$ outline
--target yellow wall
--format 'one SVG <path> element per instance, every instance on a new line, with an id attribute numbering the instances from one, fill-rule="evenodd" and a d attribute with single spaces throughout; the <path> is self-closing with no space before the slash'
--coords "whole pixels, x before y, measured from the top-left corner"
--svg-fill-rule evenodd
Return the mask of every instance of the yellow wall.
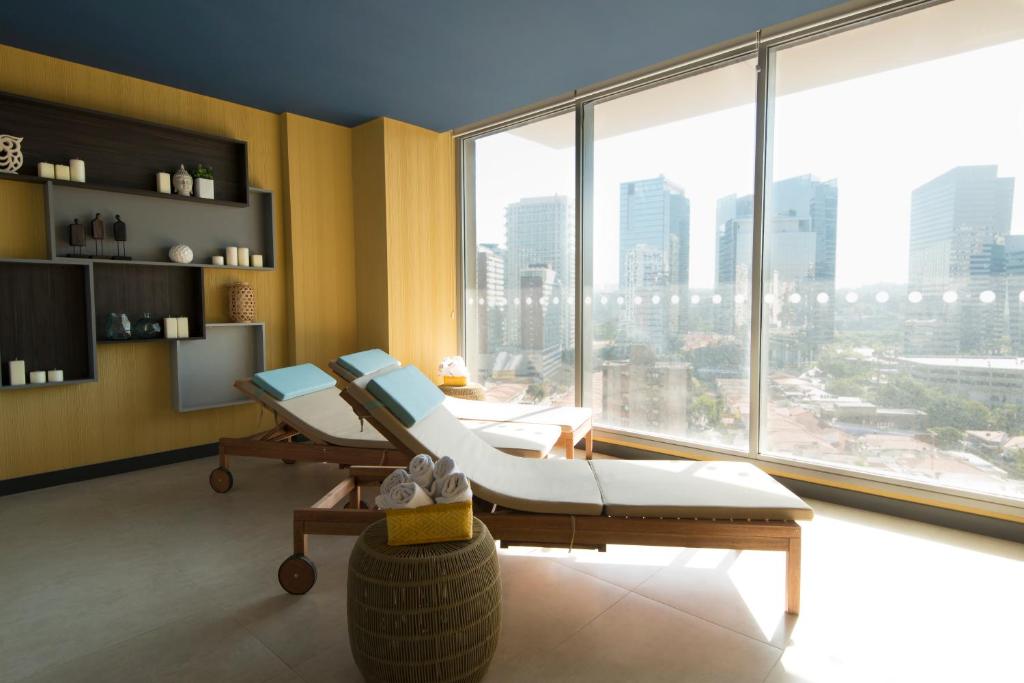
<path id="1" fill-rule="evenodd" d="M 454 229 L 453 172 L 450 136 L 391 121 L 373 122 L 380 134 L 360 151 L 360 137 L 343 127 L 288 114 L 279 115 L 0 45 L 0 90 L 248 141 L 250 183 L 274 193 L 278 269 L 272 272 L 205 270 L 207 322 L 227 321 L 226 285 L 239 279 L 252 283 L 258 294 L 258 319 L 267 324 L 267 364 L 273 368 L 299 361 L 324 362 L 336 354 L 364 346 L 362 329 L 382 331 L 399 356 L 432 371 L 441 355 L 455 352 Z M 0 394 L 0 480 L 213 442 L 220 437 L 244 435 L 270 424 L 254 405 L 178 414 L 171 406 L 170 350 L 167 344 L 99 344 L 98 382 Z M 44 258 L 46 254 L 42 192 L 40 186 L 0 180 L 0 258 Z M 359 264 L 356 214 L 377 215 L 387 241 L 386 259 Z M 373 282 L 382 283 L 392 305 L 356 314 L 357 291 L 373 290 Z M 357 206 L 352 200 L 369 184 L 369 205 Z"/>
<path id="2" fill-rule="evenodd" d="M 378 119 L 355 129 L 354 160 L 361 173 L 367 168 L 366 175 L 357 175 L 356 207 L 361 307 L 359 311 L 360 346 L 381 346 L 405 363 L 415 365 L 430 376 L 435 376 L 440 358 L 457 353 L 456 286 L 456 232 L 454 174 L 454 146 L 450 133 L 438 133 L 390 119 Z"/>
<path id="3" fill-rule="evenodd" d="M 357 350 L 356 323 L 356 269 L 352 169 L 352 130 L 345 127 L 286 113 L 283 118 L 286 165 L 287 200 L 285 208 L 288 218 L 290 261 L 293 363 L 313 362 L 325 368 L 329 359 Z"/>

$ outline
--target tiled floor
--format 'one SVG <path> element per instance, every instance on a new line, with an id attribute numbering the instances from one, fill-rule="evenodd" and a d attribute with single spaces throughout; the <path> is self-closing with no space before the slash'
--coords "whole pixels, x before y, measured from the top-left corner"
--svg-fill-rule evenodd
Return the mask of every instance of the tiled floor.
<path id="1" fill-rule="evenodd" d="M 487 681 L 678 681 L 767 682 L 966 681 L 992 683 L 1024 680 L 1020 635 L 1024 605 L 1024 546 L 821 503 L 816 505 L 817 519 L 805 527 L 803 613 L 797 620 L 783 614 L 783 556 L 777 553 L 624 547 L 610 548 L 607 554 L 523 549 L 502 553 L 504 603 L 502 639 Z M 359 681 L 347 644 L 345 610 L 346 565 L 353 538 L 313 538 L 310 554 L 319 567 L 319 583 L 304 597 L 287 596 L 277 585 L 276 567 L 290 551 L 290 509 L 313 502 L 340 476 L 332 466 L 286 466 L 274 461 L 240 460 L 235 463 L 236 488 L 227 495 L 212 494 L 206 482 L 210 459 L 0 498 L 0 681 Z"/>

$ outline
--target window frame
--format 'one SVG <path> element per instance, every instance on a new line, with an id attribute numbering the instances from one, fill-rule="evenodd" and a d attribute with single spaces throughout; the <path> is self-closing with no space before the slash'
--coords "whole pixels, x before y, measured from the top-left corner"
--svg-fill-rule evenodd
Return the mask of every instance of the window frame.
<path id="1" fill-rule="evenodd" d="M 681 457 L 753 461 L 775 475 L 1024 523 L 1024 501 L 983 492 L 940 486 L 879 473 L 861 471 L 790 456 L 772 455 L 761 450 L 768 393 L 764 389 L 764 368 L 762 317 L 766 184 L 772 159 L 771 136 L 775 54 L 783 49 L 937 5 L 950 0 L 876 0 L 857 7 L 825 10 L 661 65 L 455 131 L 457 206 L 457 295 L 459 299 L 458 334 L 460 353 L 465 356 L 471 324 L 466 289 L 468 275 L 475 273 L 474 163 L 473 144 L 478 139 L 573 111 L 575 118 L 575 295 L 574 300 L 575 336 L 574 371 L 576 406 L 589 405 L 592 390 L 584 375 L 592 360 L 590 311 L 584 300 L 593 293 L 593 259 L 588 257 L 593 246 L 593 110 L 598 104 L 743 61 L 756 59 L 754 191 L 751 286 L 750 389 L 749 443 L 746 450 L 604 426 L 595 429 L 595 438 L 600 442 Z"/>

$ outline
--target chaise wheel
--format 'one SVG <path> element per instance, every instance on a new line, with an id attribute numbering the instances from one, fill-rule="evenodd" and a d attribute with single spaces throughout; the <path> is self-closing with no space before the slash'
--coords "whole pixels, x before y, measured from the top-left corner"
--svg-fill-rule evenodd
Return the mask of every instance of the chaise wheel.
<path id="1" fill-rule="evenodd" d="M 211 471 L 209 478 L 210 487 L 216 492 L 221 493 L 227 493 L 233 486 L 233 476 L 229 470 L 223 467 L 218 467 Z"/>
<path id="2" fill-rule="evenodd" d="M 309 591 L 315 583 L 317 576 L 317 571 L 313 562 L 305 556 L 300 554 L 293 554 L 282 563 L 278 572 L 279 583 L 286 592 L 295 595 L 302 595 Z"/>
<path id="3" fill-rule="evenodd" d="M 296 462 L 296 460 L 290 459 L 282 459 L 282 463 L 289 465 L 294 465 Z"/>

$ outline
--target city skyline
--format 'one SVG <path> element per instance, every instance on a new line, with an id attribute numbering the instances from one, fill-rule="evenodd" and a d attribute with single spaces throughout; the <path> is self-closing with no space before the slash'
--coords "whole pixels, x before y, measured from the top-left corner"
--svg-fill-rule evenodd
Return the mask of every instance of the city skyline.
<path id="1" fill-rule="evenodd" d="M 782 178 L 811 173 L 820 178 L 837 178 L 845 196 L 838 208 L 836 287 L 847 288 L 885 282 L 907 283 L 909 243 L 892 239 L 910 228 L 910 190 L 956 165 L 996 164 L 1001 175 L 1024 177 L 1024 136 L 1005 136 L 1008 130 L 1019 131 L 1024 120 L 1024 92 L 1010 88 L 991 89 L 972 76 L 981 71 L 997 78 L 1014 78 L 1012 65 L 1024 59 L 1024 41 L 1018 40 L 775 97 L 773 177 Z M 617 196 L 619 184 L 628 178 L 664 176 L 685 188 L 692 204 L 690 275 L 691 286 L 708 289 L 714 284 L 715 198 L 734 194 L 741 196 L 753 191 L 753 67 L 750 63 L 751 103 L 595 141 L 594 232 L 617 242 Z M 574 158 L 570 121 L 563 146 L 558 148 L 507 132 L 478 141 L 477 228 L 479 241 L 501 242 L 503 207 L 514 198 L 559 193 L 570 198 L 574 195 Z M 606 288 L 617 282 L 618 264 L 594 254 L 595 287 Z M 1024 216 L 1019 212 L 1013 219 L 1010 234 L 1024 234 Z M 949 136 L 948 130 L 970 126 L 970 136 Z M 964 96 L 952 101 L 941 96 L 954 87 Z M 970 125 L 979 110 L 984 110 L 985 126 Z M 1020 182 L 1015 189 L 1015 203 L 1024 202 L 1024 189 Z M 866 108 L 859 103 L 882 100 L 888 107 Z M 830 136 L 833 130 L 855 131 L 856 135 Z M 786 68 L 785 51 L 780 54 L 779 72 Z M 704 160 L 699 167 L 687 160 Z M 872 171 L 886 168 L 881 176 Z"/>

